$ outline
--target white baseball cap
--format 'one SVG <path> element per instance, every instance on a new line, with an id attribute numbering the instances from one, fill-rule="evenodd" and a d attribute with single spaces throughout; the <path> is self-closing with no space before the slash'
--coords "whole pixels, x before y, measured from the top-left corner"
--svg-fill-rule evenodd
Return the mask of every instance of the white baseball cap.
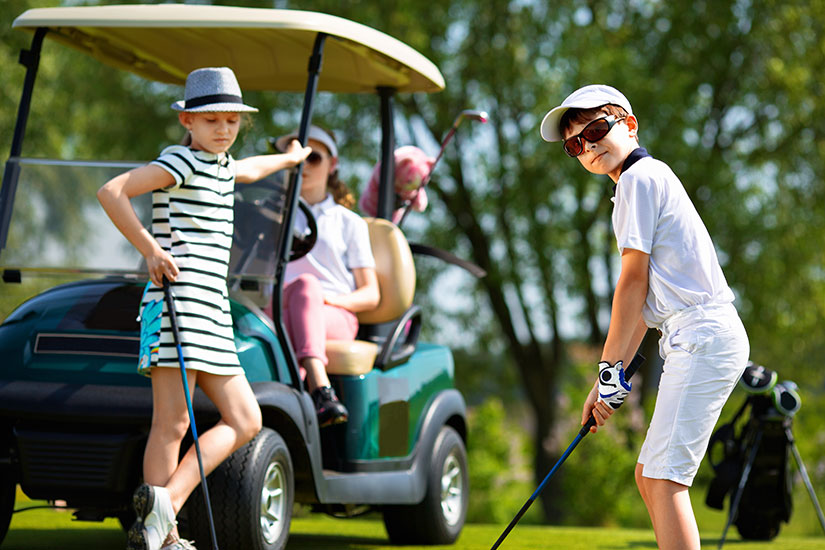
<path id="1" fill-rule="evenodd" d="M 338 152 L 337 145 L 333 137 L 326 130 L 311 124 L 308 133 L 307 140 L 315 140 L 323 144 L 328 150 L 331 157 L 338 157 Z M 298 139 L 299 130 L 295 129 L 294 131 L 278 138 L 275 143 L 277 149 L 282 152 L 285 152 L 290 142 L 294 139 Z"/>
<path id="2" fill-rule="evenodd" d="M 589 109 L 599 107 L 608 104 L 618 105 L 626 110 L 628 114 L 633 114 L 630 103 L 624 95 L 613 87 L 605 85 L 589 85 L 578 89 L 572 93 L 558 106 L 549 111 L 542 120 L 540 129 L 541 137 L 548 142 L 562 141 L 563 137 L 559 130 L 559 123 L 561 118 L 568 109 L 572 108 Z"/>

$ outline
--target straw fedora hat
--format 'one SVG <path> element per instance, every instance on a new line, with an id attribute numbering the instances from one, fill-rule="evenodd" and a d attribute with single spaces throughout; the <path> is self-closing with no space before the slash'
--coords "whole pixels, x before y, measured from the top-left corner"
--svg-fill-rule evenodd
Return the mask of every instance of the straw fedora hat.
<path id="1" fill-rule="evenodd" d="M 184 99 L 171 104 L 172 109 L 183 112 L 257 112 L 258 109 L 244 104 L 240 87 L 233 71 L 227 67 L 209 67 L 194 70 L 188 75 L 185 86 Z"/>

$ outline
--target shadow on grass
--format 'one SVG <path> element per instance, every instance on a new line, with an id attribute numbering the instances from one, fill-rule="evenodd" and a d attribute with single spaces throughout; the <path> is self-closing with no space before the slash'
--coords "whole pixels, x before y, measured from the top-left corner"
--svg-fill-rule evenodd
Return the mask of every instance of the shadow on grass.
<path id="1" fill-rule="evenodd" d="M 121 549 L 126 545 L 125 532 L 109 529 L 70 529 L 62 528 L 46 529 L 12 528 L 2 542 L 2 550 L 88 550 L 93 547 L 98 550 Z"/>
<path id="2" fill-rule="evenodd" d="M 628 541 L 625 546 L 615 546 L 616 550 L 643 548 L 657 548 L 657 543 L 648 540 L 642 541 L 636 540 L 638 541 Z M 717 536 L 713 538 L 702 538 L 700 542 L 702 548 L 717 548 L 720 540 Z M 732 540 L 726 540 L 725 546 L 752 543 L 755 541 L 747 541 L 734 539 Z"/>
<path id="3" fill-rule="evenodd" d="M 732 538 L 727 538 L 724 544 L 724 547 L 745 544 L 760 544 L 758 543 L 770 544 L 771 541 L 747 540 Z M 703 548 L 717 548 L 722 537 L 710 537 L 708 538 L 702 538 L 701 543 Z"/>
<path id="4" fill-rule="evenodd" d="M 287 547 L 291 550 L 296 549 L 312 549 L 327 548 L 339 550 L 352 550 L 363 549 L 373 547 L 386 547 L 389 543 L 386 537 L 371 537 L 339 535 L 301 534 L 296 533 L 289 536 Z"/>
<path id="5" fill-rule="evenodd" d="M 125 534 L 111 529 L 89 529 L 77 530 L 57 529 L 31 529 L 24 528 L 10 530 L 1 546 L 2 550 L 87 550 L 91 548 L 98 550 L 121 549 L 126 545 Z M 288 543 L 288 549 L 314 549 L 359 550 L 377 547 L 385 547 L 389 544 L 386 538 L 382 537 L 306 534 L 291 534 Z"/>

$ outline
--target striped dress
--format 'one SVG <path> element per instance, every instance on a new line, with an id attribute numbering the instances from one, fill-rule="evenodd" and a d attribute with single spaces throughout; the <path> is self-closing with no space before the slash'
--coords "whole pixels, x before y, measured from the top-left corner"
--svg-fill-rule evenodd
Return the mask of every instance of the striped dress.
<path id="1" fill-rule="evenodd" d="M 226 280 L 233 234 L 233 219 L 235 162 L 228 153 L 215 154 L 182 146 L 169 146 L 151 163 L 169 172 L 175 178 L 175 185 L 153 192 L 153 210 L 152 233 L 162 248 L 171 254 L 180 270 L 178 278 L 171 286 L 174 298 L 184 360 L 186 368 L 222 375 L 243 374 L 236 351 Z M 179 368 L 177 352 L 164 302 L 158 354 L 152 358 L 152 366 Z M 145 293 L 141 309 L 151 300 L 163 300 L 162 289 L 152 286 Z"/>

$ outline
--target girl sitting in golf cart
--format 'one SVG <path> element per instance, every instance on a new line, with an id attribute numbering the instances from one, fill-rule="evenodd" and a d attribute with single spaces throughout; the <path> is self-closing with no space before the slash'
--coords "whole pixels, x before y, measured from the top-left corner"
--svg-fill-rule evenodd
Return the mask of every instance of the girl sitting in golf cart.
<path id="1" fill-rule="evenodd" d="M 328 362 L 325 347 L 327 339 L 354 340 L 359 328 L 356 312 L 373 310 L 381 299 L 366 221 L 349 209 L 356 203 L 346 186 L 338 177 L 338 149 L 333 133 L 312 125 L 308 135 L 308 145 L 312 150 L 303 165 L 301 196 L 310 206 L 317 223 L 319 237 L 309 254 L 288 264 L 284 279 L 283 302 L 285 325 L 300 365 L 306 371 L 306 381 L 313 398 L 321 427 L 343 422 L 348 419 L 348 413 L 331 386 L 326 370 Z M 282 152 L 296 136 L 296 132 L 278 138 L 276 145 Z"/>

